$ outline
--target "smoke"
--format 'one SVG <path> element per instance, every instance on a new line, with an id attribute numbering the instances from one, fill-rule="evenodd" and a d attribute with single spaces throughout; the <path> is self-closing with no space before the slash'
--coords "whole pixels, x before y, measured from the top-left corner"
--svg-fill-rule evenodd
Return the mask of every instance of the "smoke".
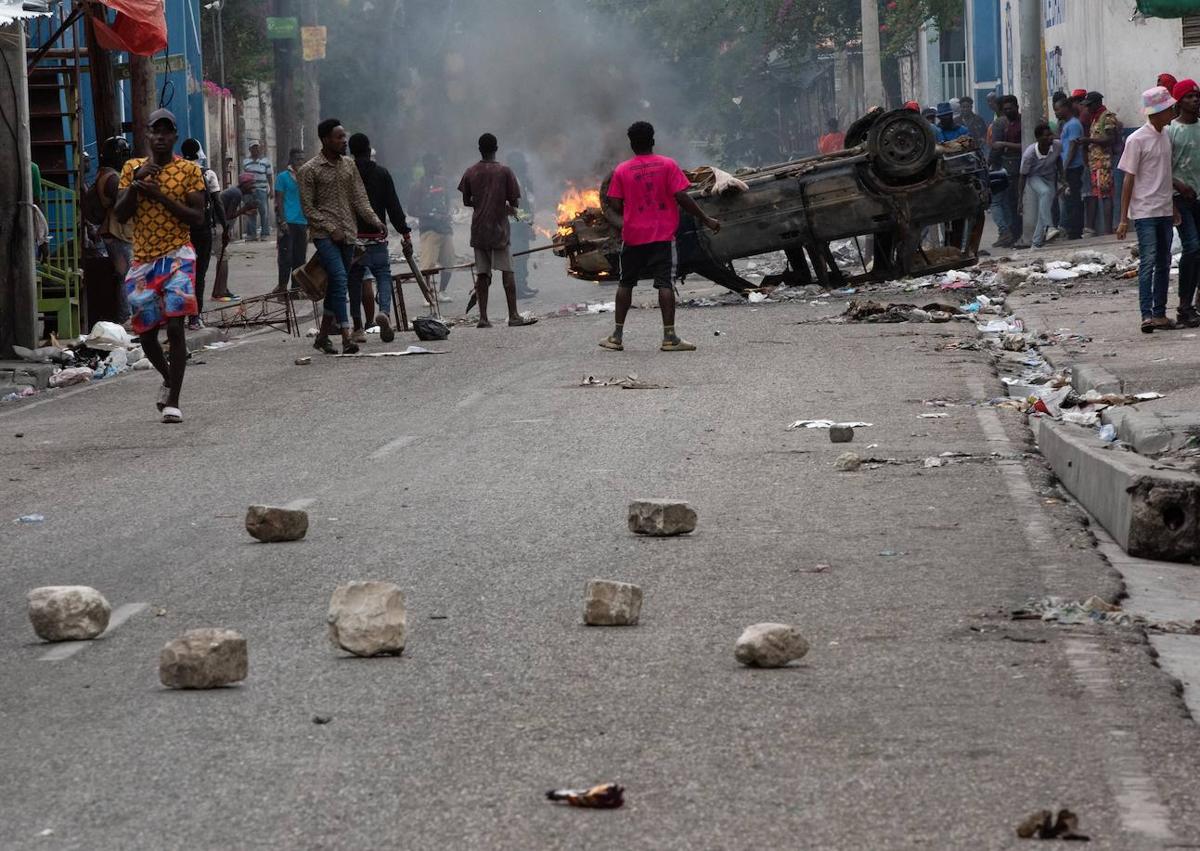
<path id="1" fill-rule="evenodd" d="M 625 129 L 635 120 L 649 120 L 658 129 L 658 151 L 688 164 L 692 156 L 680 141 L 686 107 L 664 52 L 610 12 L 598 11 L 585 0 L 394 0 L 401 12 L 383 18 L 395 22 L 396 32 L 380 38 L 390 49 L 361 45 L 355 60 L 367 73 L 357 75 L 358 91 L 341 92 L 323 79 L 323 108 L 342 117 L 347 126 L 366 126 L 382 161 L 394 170 L 405 169 L 429 150 L 440 154 L 451 176 L 478 159 L 477 138 L 486 131 L 498 136 L 502 162 L 519 150 L 528 161 L 532 187 L 543 207 L 569 183 L 593 187 L 620 161 L 630 155 Z M 359 102 L 362 114 L 352 116 L 337 100 L 349 97 Z"/>

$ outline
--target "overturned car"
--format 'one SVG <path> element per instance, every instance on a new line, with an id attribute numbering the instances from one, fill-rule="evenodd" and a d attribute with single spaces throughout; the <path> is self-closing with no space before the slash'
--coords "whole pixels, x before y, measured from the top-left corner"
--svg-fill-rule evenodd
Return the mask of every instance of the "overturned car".
<path id="1" fill-rule="evenodd" d="M 756 287 L 736 272 L 732 261 L 781 250 L 787 255 L 789 270 L 763 283 L 819 284 L 832 287 L 865 280 L 887 280 L 975 265 L 986 212 L 993 192 L 1003 188 L 1003 175 L 992 176 L 970 136 L 944 146 L 937 143 L 930 124 L 915 112 L 875 110 L 857 121 L 847 132 L 845 150 L 739 173 L 733 191 L 720 191 L 721 180 L 694 183 L 691 193 L 704 212 L 720 220 L 723 228 L 714 235 L 683 213 L 676 239 L 679 278 L 694 273 L 737 292 Z M 607 179 L 599 191 L 599 204 L 560 220 L 554 254 L 566 258 L 571 276 L 597 282 L 619 277 L 620 218 L 607 204 Z M 851 262 L 834 258 L 831 243 L 852 243 Z M 931 232 L 945 234 L 936 247 L 927 239 Z"/>

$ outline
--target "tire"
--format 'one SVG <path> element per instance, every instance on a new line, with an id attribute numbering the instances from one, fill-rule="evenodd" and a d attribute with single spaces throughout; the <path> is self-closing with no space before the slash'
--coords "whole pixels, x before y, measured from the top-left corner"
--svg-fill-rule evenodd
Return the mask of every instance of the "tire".
<path id="1" fill-rule="evenodd" d="M 937 158 L 936 141 L 931 125 L 920 114 L 907 110 L 896 110 L 880 116 L 870 128 L 867 144 L 876 172 L 882 177 L 889 180 L 902 180 L 920 175 Z"/>

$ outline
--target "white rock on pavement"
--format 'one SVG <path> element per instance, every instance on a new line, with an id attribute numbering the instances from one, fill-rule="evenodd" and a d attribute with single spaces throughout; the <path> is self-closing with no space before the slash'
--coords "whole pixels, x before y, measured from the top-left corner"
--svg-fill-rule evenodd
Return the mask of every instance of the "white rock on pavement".
<path id="1" fill-rule="evenodd" d="M 741 664 L 752 667 L 782 667 L 794 660 L 802 658 L 809 651 L 809 645 L 795 626 L 779 623 L 759 623 L 746 628 L 735 644 L 735 657 Z"/>
<path id="2" fill-rule="evenodd" d="M 164 686 L 179 689 L 213 689 L 246 679 L 248 671 L 248 655 L 246 640 L 236 631 L 220 628 L 202 628 L 187 631 L 164 646 L 160 654 L 159 667 L 160 680 Z"/>
<path id="3" fill-rule="evenodd" d="M 602 626 L 632 626 L 638 624 L 643 598 L 642 589 L 637 585 L 615 581 L 593 579 L 587 583 L 585 590 L 584 621 L 585 625 Z"/>
<path id="4" fill-rule="evenodd" d="M 245 521 L 245 526 L 250 535 L 263 542 L 279 542 L 300 540 L 305 537 L 308 527 L 308 514 L 304 511 L 264 505 L 251 505 L 248 509 Z"/>
<path id="5" fill-rule="evenodd" d="M 691 533 L 696 528 L 697 514 L 686 501 L 666 499 L 642 499 L 631 501 L 628 511 L 628 524 L 630 531 L 639 534 L 657 536 L 671 536 Z"/>
<path id="6" fill-rule="evenodd" d="M 88 586 L 46 586 L 33 589 L 27 595 L 29 617 L 35 633 L 45 641 L 87 640 L 95 638 L 104 632 L 108 625 L 112 607 L 100 592 Z"/>
<path id="7" fill-rule="evenodd" d="M 862 459 L 857 453 L 851 452 L 844 452 L 837 457 L 834 464 L 836 471 L 845 472 L 855 471 L 859 469 L 862 463 Z"/>
<path id="8" fill-rule="evenodd" d="M 404 594 L 396 584 L 382 581 L 354 581 L 339 586 L 332 596 L 328 615 L 329 637 L 334 645 L 357 656 L 398 655 L 404 650 L 406 637 L 406 618 Z"/>

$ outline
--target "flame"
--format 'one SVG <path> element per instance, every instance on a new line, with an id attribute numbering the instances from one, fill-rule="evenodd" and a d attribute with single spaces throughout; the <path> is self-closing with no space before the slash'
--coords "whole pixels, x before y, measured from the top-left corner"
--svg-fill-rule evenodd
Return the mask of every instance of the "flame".
<path id="1" fill-rule="evenodd" d="M 572 231 L 569 227 L 564 233 L 564 227 L 572 220 L 588 209 L 595 208 L 600 208 L 600 194 L 598 188 L 581 190 L 572 184 L 568 184 L 568 188 L 557 205 L 557 219 L 560 235 L 567 235 Z"/>
<path id="2" fill-rule="evenodd" d="M 534 226 L 535 232 L 540 236 L 546 239 L 552 239 L 556 236 L 555 231 L 550 230 L 550 229 L 538 226 Z"/>

